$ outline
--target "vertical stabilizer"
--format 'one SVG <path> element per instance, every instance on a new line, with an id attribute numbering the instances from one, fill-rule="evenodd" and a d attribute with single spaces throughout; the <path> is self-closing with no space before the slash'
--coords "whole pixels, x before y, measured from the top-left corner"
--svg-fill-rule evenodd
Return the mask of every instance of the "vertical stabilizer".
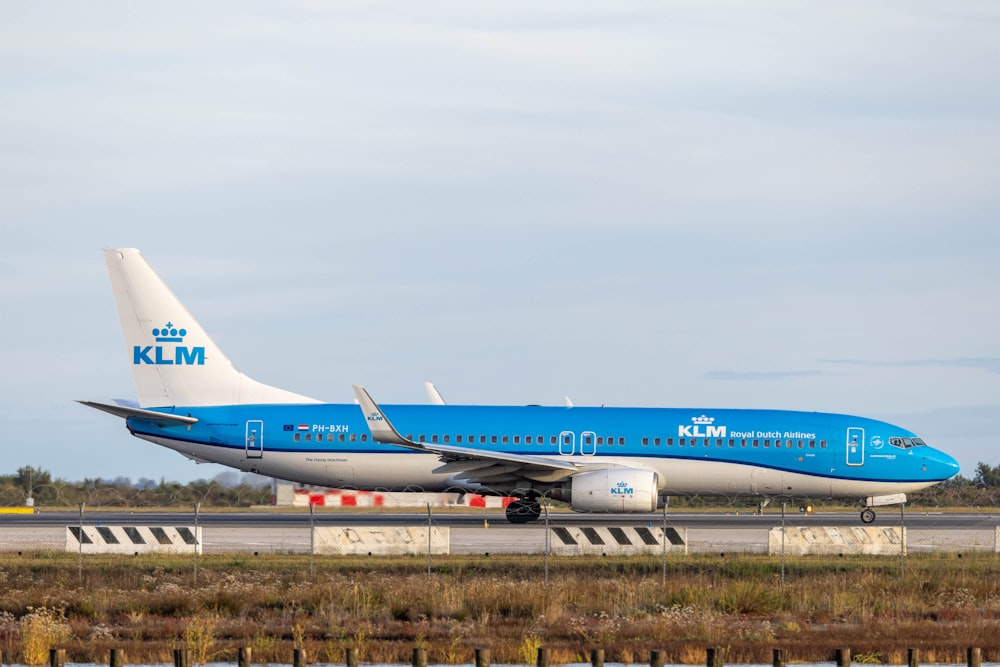
<path id="1" fill-rule="evenodd" d="M 275 403 L 316 403 L 316 400 L 254 381 L 235 368 L 178 299 L 136 249 L 105 249 L 105 257 L 125 341 L 128 362 L 131 366 L 140 407 L 194 406 Z"/>

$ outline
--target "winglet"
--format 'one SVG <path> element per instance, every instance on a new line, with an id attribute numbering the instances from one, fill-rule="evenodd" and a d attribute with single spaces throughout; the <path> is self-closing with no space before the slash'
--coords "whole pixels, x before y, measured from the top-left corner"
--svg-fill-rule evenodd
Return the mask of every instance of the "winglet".
<path id="1" fill-rule="evenodd" d="M 364 387 L 357 385 L 353 385 L 359 404 L 365 416 L 366 422 L 373 437 L 377 442 L 408 446 L 416 444 L 405 438 L 394 428 L 380 408 L 374 401 Z"/>
<path id="2" fill-rule="evenodd" d="M 425 382 L 424 385 L 430 403 L 436 405 L 446 405 L 446 402 L 434 384 L 430 382 Z"/>

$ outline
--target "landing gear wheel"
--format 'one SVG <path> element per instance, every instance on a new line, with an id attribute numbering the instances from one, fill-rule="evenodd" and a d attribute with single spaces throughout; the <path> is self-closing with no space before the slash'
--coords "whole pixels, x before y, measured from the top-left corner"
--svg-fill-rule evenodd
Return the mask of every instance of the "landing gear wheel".
<path id="1" fill-rule="evenodd" d="M 513 524 L 525 524 L 537 520 L 542 512 L 539 503 L 533 500 L 514 500 L 506 507 L 506 516 L 509 522 Z"/>
<path id="2" fill-rule="evenodd" d="M 868 524 L 872 523 L 875 519 L 876 515 L 874 511 L 870 508 L 867 508 L 862 511 L 860 516 L 863 523 Z"/>

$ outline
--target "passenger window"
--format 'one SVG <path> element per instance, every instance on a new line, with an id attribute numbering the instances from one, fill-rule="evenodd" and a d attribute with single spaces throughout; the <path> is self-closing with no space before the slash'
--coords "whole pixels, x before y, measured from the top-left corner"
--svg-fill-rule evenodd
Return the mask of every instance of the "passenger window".
<path id="1" fill-rule="evenodd" d="M 480 438 L 480 444 L 485 444 L 486 442 L 486 437 L 485 435 L 481 435 Z"/>
<path id="2" fill-rule="evenodd" d="M 593 436 L 589 435 L 585 435 L 583 439 L 585 444 L 589 444 L 587 445 L 593 444 Z"/>
<path id="3" fill-rule="evenodd" d="M 339 442 L 343 442 L 342 443 L 346 441 L 346 434 L 342 433 L 338 435 Z M 412 440 L 412 434 L 407 437 Z"/>
<path id="4" fill-rule="evenodd" d="M 722 439 L 720 438 L 716 440 L 716 445 L 717 447 L 721 447 L 723 443 Z"/>
<path id="5" fill-rule="evenodd" d="M 758 448 L 759 446 L 759 440 L 757 439 L 755 439 L 752 441 L 752 445 L 754 448 Z"/>
<path id="6" fill-rule="evenodd" d="M 490 435 L 490 440 L 491 444 L 497 444 L 498 440 L 498 438 L 496 435 L 492 435 L 491 437 Z"/>
<path id="7" fill-rule="evenodd" d="M 433 443 L 437 443 L 438 441 L 438 435 L 435 434 L 431 436 L 431 442 Z"/>
<path id="8" fill-rule="evenodd" d="M 367 434 L 362 434 L 361 437 L 361 441 L 363 442 L 367 442 Z"/>
<path id="9" fill-rule="evenodd" d="M 351 443 L 356 441 L 356 434 L 351 433 L 349 438 Z"/>
<path id="10" fill-rule="evenodd" d="M 447 434 L 443 436 L 443 442 L 445 443 L 449 443 L 450 441 L 450 435 L 447 435 Z"/>
<path id="11" fill-rule="evenodd" d="M 456 435 L 456 443 L 461 444 L 463 441 L 463 436 L 461 435 Z"/>
<path id="12" fill-rule="evenodd" d="M 820 448 L 825 449 L 827 446 L 827 444 L 825 440 L 820 440 Z"/>
<path id="13" fill-rule="evenodd" d="M 533 444 L 533 441 L 532 436 L 528 435 L 529 436 L 525 436 L 525 444 L 529 444 L 527 445 Z"/>
<path id="14" fill-rule="evenodd" d="M 309 433 L 308 432 L 305 436 L 305 440 L 308 442 L 312 440 L 312 435 Z"/>
<path id="15" fill-rule="evenodd" d="M 686 439 L 684 438 L 679 438 L 678 441 L 679 446 L 684 447 L 686 443 Z"/>
<path id="16" fill-rule="evenodd" d="M 299 433 L 295 433 L 293 437 L 293 440 L 297 442 L 301 440 L 300 435 Z"/>
<path id="17" fill-rule="evenodd" d="M 763 445 L 765 448 L 769 448 L 770 446 L 770 439 L 764 439 L 763 444 Z"/>
<path id="18" fill-rule="evenodd" d="M 667 440 L 667 446 L 673 446 L 674 442 L 672 437 L 668 437 Z"/>
<path id="19" fill-rule="evenodd" d="M 424 443 L 426 442 L 426 436 L 422 434 L 420 435 L 419 436 L 419 442 Z"/>
<path id="20" fill-rule="evenodd" d="M 654 440 L 654 446 L 660 446 L 661 444 L 661 438 L 659 437 L 655 437 Z"/>
<path id="21" fill-rule="evenodd" d="M 508 444 L 509 442 L 509 436 L 505 435 L 503 436 L 502 437 L 502 444 Z"/>
<path id="22" fill-rule="evenodd" d="M 619 446 L 624 446 L 625 444 L 625 437 L 619 437 L 619 443 L 618 441 Z"/>
<path id="23" fill-rule="evenodd" d="M 554 436 L 550 436 L 550 444 L 555 445 L 557 444 L 557 436 L 552 435 Z"/>
<path id="24" fill-rule="evenodd" d="M 643 437 L 641 442 L 642 446 L 648 446 L 649 442 L 649 441 L 648 437 Z"/>

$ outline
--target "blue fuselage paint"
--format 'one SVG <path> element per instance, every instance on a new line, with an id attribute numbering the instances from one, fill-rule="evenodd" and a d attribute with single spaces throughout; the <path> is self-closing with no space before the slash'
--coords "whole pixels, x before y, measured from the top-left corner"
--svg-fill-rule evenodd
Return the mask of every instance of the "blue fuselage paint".
<path id="1" fill-rule="evenodd" d="M 889 443 L 912 442 L 917 436 L 909 430 L 878 420 L 839 414 L 770 410 L 413 405 L 384 405 L 384 413 L 400 433 L 418 442 L 449 444 L 474 449 L 654 469 L 661 473 L 664 493 L 671 493 L 671 485 L 684 488 L 683 480 L 671 479 L 670 470 L 705 472 L 700 493 L 796 494 L 803 488 L 810 495 L 854 495 L 858 489 L 875 494 L 922 488 L 956 475 L 959 464 L 948 454 L 924 444 L 904 447 Z M 359 406 L 352 404 L 264 405 L 153 409 L 157 411 L 195 417 L 199 421 L 189 427 L 129 418 L 132 433 L 202 459 L 301 482 L 335 485 L 346 482 L 355 488 L 456 488 L 456 482 L 447 474 L 432 472 L 440 464 L 432 455 L 374 441 Z M 712 487 L 712 471 L 730 471 L 734 465 L 755 480 L 777 473 L 783 486 L 755 487 L 729 477 Z M 412 467 L 412 482 L 400 469 L 419 459 L 435 461 Z M 349 479 L 337 471 L 350 466 Z M 862 482 L 864 487 L 846 486 L 845 482 Z M 249 422 L 255 430 L 250 440 Z"/>

